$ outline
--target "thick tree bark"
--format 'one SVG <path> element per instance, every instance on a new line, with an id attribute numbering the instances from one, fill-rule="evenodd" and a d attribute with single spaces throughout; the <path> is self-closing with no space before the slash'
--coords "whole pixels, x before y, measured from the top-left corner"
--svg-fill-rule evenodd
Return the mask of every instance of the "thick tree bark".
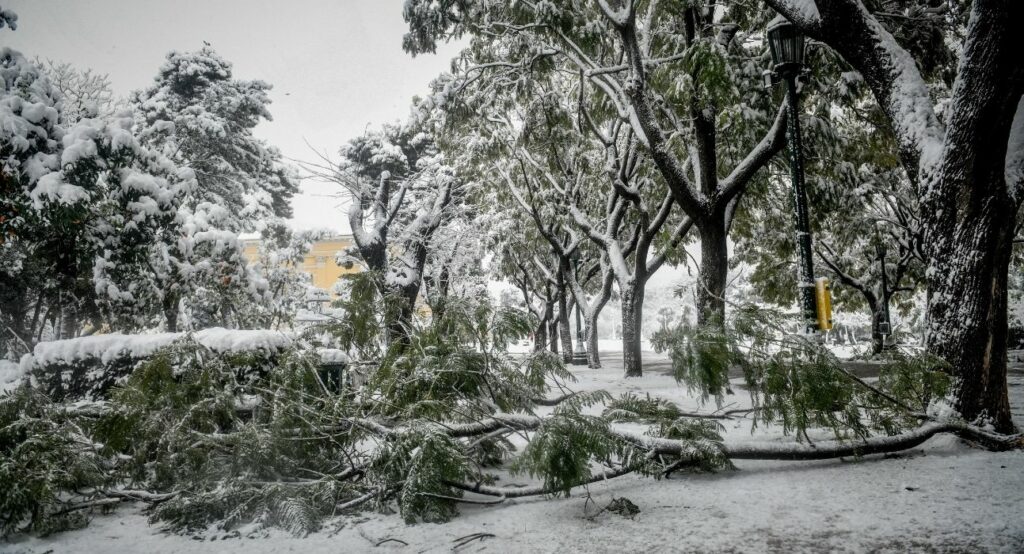
<path id="1" fill-rule="evenodd" d="M 540 322 L 534 332 L 534 352 L 541 352 L 547 349 L 547 340 L 548 336 L 547 331 L 547 321 L 545 320 Z"/>
<path id="2" fill-rule="evenodd" d="M 724 327 L 725 309 L 725 297 L 728 269 L 728 251 L 724 221 L 714 218 L 699 228 L 701 245 L 701 264 L 697 294 L 697 319 L 700 326 Z"/>
<path id="3" fill-rule="evenodd" d="M 543 311 L 540 317 L 534 332 L 534 352 L 540 352 L 548 349 L 548 342 L 550 334 L 550 323 L 553 318 L 553 308 L 554 302 L 550 300 L 545 300 Z"/>
<path id="4" fill-rule="evenodd" d="M 559 334 L 562 345 L 562 357 L 564 363 L 571 363 L 575 345 L 572 336 L 572 330 L 569 315 L 567 311 L 561 311 L 558 323 Z"/>
<path id="5" fill-rule="evenodd" d="M 932 277 L 929 282 L 934 293 L 928 311 L 930 321 L 928 341 L 929 350 L 948 362 L 956 380 L 955 405 L 967 421 L 990 420 L 1000 432 L 1011 432 L 1013 428 L 1009 406 L 1007 386 L 1007 277 L 1012 248 L 1012 226 L 1006 224 L 1014 215 L 1009 204 L 992 199 L 974 216 L 960 224 L 953 238 L 934 254 Z"/>
<path id="6" fill-rule="evenodd" d="M 557 354 L 559 353 L 559 334 L 558 323 L 561 316 L 559 313 L 558 316 L 549 321 L 548 326 L 548 347 L 551 352 Z"/>
<path id="7" fill-rule="evenodd" d="M 961 68 L 955 85 L 942 158 L 936 171 L 921 178 L 925 229 L 931 261 L 928 274 L 933 295 L 928 310 L 930 320 L 928 350 L 949 362 L 955 381 L 955 406 L 968 421 L 987 420 L 1003 433 L 1013 429 L 1009 407 L 1006 377 L 1007 353 L 1007 288 L 1014 227 L 1020 199 L 1011 196 L 1006 179 L 1007 146 L 1011 128 L 1024 88 L 1024 69 L 1018 56 L 1024 46 L 1019 37 L 1024 20 L 1024 6 L 1019 2 L 974 2 Z"/>
<path id="8" fill-rule="evenodd" d="M 881 333 L 881 325 L 884 320 L 885 311 L 880 302 L 869 302 L 869 309 L 871 313 L 872 347 L 872 354 L 877 355 L 881 354 L 884 349 L 884 337 Z"/>
<path id="9" fill-rule="evenodd" d="M 625 287 L 621 291 L 623 362 L 626 377 L 639 377 L 643 375 L 642 368 L 641 339 L 642 335 L 642 308 L 644 296 L 644 287 L 642 283 L 637 286 Z"/>
<path id="10" fill-rule="evenodd" d="M 385 310 L 388 315 L 386 325 L 388 344 L 400 343 L 404 344 L 408 343 L 412 322 L 416 308 L 416 302 L 419 296 L 421 280 L 417 278 L 410 283 L 399 286 L 392 285 L 389 292 L 399 304 L 391 310 Z"/>
<path id="11" fill-rule="evenodd" d="M 587 354 L 588 368 L 595 369 L 601 368 L 600 356 L 598 342 L 598 334 L 597 321 L 599 314 L 599 310 L 595 310 L 593 316 L 586 319 L 584 331 L 587 344 Z"/>
<path id="12" fill-rule="evenodd" d="M 560 263 L 560 267 L 558 273 L 558 329 L 559 337 L 561 341 L 563 362 L 570 363 L 572 359 L 574 348 L 570 318 L 570 313 L 573 308 L 568 300 L 569 291 L 565 279 L 564 268 L 565 264 Z"/>

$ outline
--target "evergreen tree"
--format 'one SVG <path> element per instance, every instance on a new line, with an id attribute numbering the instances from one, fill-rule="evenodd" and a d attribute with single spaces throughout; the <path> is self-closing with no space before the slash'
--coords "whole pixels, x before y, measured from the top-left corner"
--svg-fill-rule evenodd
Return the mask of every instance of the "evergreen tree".
<path id="1" fill-rule="evenodd" d="M 192 314 L 192 325 L 203 325 L 225 319 L 228 315 L 204 313 L 212 306 L 229 306 L 229 295 L 250 288 L 237 233 L 258 232 L 268 236 L 281 231 L 283 220 L 291 215 L 290 198 L 297 190 L 297 182 L 290 170 L 282 165 L 280 151 L 253 136 L 253 130 L 261 120 L 270 120 L 268 83 L 234 79 L 231 65 L 207 45 L 195 52 L 170 52 L 150 87 L 132 95 L 138 133 L 144 144 L 165 154 L 174 164 L 191 169 L 197 183 L 182 201 L 176 231 L 165 235 L 169 262 L 162 271 L 161 288 L 165 328 L 177 330 L 179 313 Z M 187 238 L 184 244 L 178 239 L 182 234 Z"/>

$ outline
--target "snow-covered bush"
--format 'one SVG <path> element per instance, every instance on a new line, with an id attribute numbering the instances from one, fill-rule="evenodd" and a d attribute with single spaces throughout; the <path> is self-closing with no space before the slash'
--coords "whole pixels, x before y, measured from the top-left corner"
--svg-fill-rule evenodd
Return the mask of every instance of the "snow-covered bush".
<path id="1" fill-rule="evenodd" d="M 83 509 L 69 509 L 77 506 L 90 507 L 79 503 L 93 501 L 90 494 L 69 499 L 68 492 L 96 489 L 109 483 L 109 458 L 78 424 L 80 418 L 68 412 L 65 406 L 53 403 L 37 389 L 22 387 L 0 398 L 0 492 L 0 537 L 19 530 L 43 534 L 84 526 L 88 522 Z"/>
<path id="2" fill-rule="evenodd" d="M 105 399 L 112 386 L 123 383 L 138 365 L 146 363 L 162 349 L 182 341 L 192 341 L 212 354 L 232 357 L 238 367 L 237 377 L 244 380 L 254 376 L 266 374 L 278 361 L 279 357 L 295 343 L 293 337 L 280 331 L 232 330 L 212 328 L 192 333 L 162 333 L 143 335 L 106 334 L 36 344 L 32 354 L 24 357 L 21 362 L 21 372 L 32 377 L 37 386 L 55 400 L 72 399 Z"/>
<path id="3" fill-rule="evenodd" d="M 58 403 L 28 382 L 0 400 L 0 447 L 7 462 L 0 473 L 0 502 L 10 523 L 2 532 L 58 530 L 84 522 L 77 514 L 96 507 L 110 507 L 124 499 L 150 502 L 152 519 L 179 531 L 215 526 L 228 529 L 248 521 L 286 528 L 300 534 L 316 529 L 325 516 L 367 506 L 398 510 L 407 521 L 446 521 L 457 514 L 456 504 L 466 491 L 491 486 L 502 468 L 539 477 L 545 485 L 530 494 L 567 494 L 572 487 L 604 475 L 591 469 L 600 462 L 619 474 L 634 471 L 657 475 L 670 463 L 711 468 L 725 465 L 716 430 L 667 417 L 652 423 L 651 434 L 675 437 L 694 446 L 683 453 L 654 456 L 646 439 L 614 431 L 605 417 L 584 414 L 583 408 L 609 399 L 603 392 L 547 398 L 554 386 L 562 390 L 572 378 L 557 355 L 541 351 L 525 357 L 507 354 L 507 346 L 525 336 L 535 324 L 526 313 L 481 302 L 450 302 L 443 324 L 412 329 L 407 342 L 385 342 L 382 327 L 376 327 L 379 357 L 353 362 L 369 367 L 370 380 L 360 388 L 331 388 L 321 377 L 322 354 L 299 341 L 271 337 L 266 332 L 206 331 L 187 335 L 163 334 L 147 338 L 97 337 L 42 346 L 27 362 L 118 361 L 134 355 L 143 361 L 121 366 L 131 371 L 106 392 L 106 401 Z M 537 431 L 520 455 L 510 438 L 516 433 Z M 542 419 L 533 414 L 538 403 L 558 405 L 552 417 Z M 237 341 L 240 332 L 253 335 Z"/>

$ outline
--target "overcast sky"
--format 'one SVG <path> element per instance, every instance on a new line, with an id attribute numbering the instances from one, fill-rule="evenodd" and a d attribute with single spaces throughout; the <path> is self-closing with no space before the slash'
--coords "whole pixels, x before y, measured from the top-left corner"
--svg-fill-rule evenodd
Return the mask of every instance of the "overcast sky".
<path id="1" fill-rule="evenodd" d="M 403 0 L 152 0 L 0 0 L 0 5 L 19 14 L 18 31 L 0 34 L 0 45 L 13 47 L 30 57 L 40 56 L 109 74 L 115 93 L 121 95 L 148 86 L 170 50 L 197 50 L 206 41 L 234 65 L 235 78 L 265 80 L 275 86 L 271 93 L 273 122 L 260 124 L 255 133 L 281 149 L 285 156 L 307 160 L 315 158 L 306 143 L 335 155 L 339 146 L 369 127 L 406 117 L 412 96 L 424 94 L 431 79 L 449 68 L 449 60 L 458 52 L 455 46 L 441 47 L 437 55 L 412 57 L 401 50 L 401 39 L 406 29 L 402 14 Z M 348 227 L 337 199 L 329 198 L 335 187 L 304 181 L 301 195 L 294 200 L 296 228 L 326 227 L 347 233 Z"/>

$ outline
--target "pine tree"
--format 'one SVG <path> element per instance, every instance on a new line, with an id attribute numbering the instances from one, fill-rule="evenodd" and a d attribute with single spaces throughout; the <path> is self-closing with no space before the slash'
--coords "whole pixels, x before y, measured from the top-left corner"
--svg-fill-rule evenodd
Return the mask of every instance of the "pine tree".
<path id="1" fill-rule="evenodd" d="M 291 215 L 289 200 L 297 190 L 297 182 L 290 170 L 282 165 L 280 151 L 253 136 L 252 130 L 262 120 L 270 120 L 267 82 L 234 80 L 231 65 L 207 45 L 195 52 L 170 52 L 150 87 L 134 94 L 131 100 L 139 136 L 145 145 L 161 152 L 177 165 L 192 170 L 197 184 L 186 194 L 175 222 L 177 230 L 166 235 L 167 267 L 162 270 L 162 306 L 165 328 L 176 330 L 180 311 L 191 317 L 193 326 L 229 319 L 230 296 L 247 288 L 248 274 L 237 233 L 260 232 L 269 236 L 281 230 L 283 219 Z M 184 244 L 178 239 L 182 234 L 187 238 Z M 207 312 L 214 305 L 214 313 Z"/>

